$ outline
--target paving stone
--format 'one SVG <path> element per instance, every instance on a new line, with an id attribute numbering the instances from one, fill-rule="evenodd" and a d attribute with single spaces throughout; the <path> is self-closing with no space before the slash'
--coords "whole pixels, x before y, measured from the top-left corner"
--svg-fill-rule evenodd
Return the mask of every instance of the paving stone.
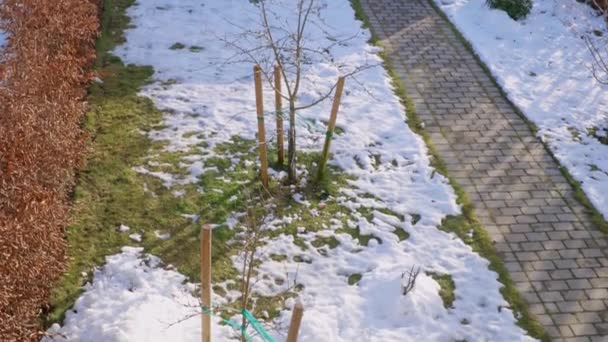
<path id="1" fill-rule="evenodd" d="M 570 301 L 580 300 L 584 300 L 588 299 L 586 293 L 582 290 L 569 290 L 567 291 L 562 291 L 562 294 L 565 299 L 565 300 Z"/>
<path id="2" fill-rule="evenodd" d="M 598 333 L 595 327 L 591 324 L 571 324 L 570 327 L 574 334 L 577 335 L 597 335 Z"/>
<path id="3" fill-rule="evenodd" d="M 578 301 L 564 301 L 560 302 L 556 302 L 557 305 L 561 313 L 573 313 L 582 312 L 584 311 Z"/>
<path id="4" fill-rule="evenodd" d="M 564 301 L 564 299 L 559 291 L 546 291 L 544 292 L 539 292 L 538 294 L 542 301 L 545 302 L 560 302 Z"/>
<path id="5" fill-rule="evenodd" d="M 551 278 L 554 279 L 568 279 L 572 278 L 572 274 L 570 271 L 570 270 L 563 269 L 561 270 L 557 270 L 550 272 Z"/>
<path id="6" fill-rule="evenodd" d="M 581 313 L 577 313 L 576 316 L 578 321 L 582 323 L 595 323 L 602 322 L 602 318 L 595 312 L 583 312 Z"/>
<path id="7" fill-rule="evenodd" d="M 548 290 L 555 291 L 564 290 L 568 290 L 569 288 L 566 282 L 562 280 L 552 280 L 550 281 L 545 281 L 544 283 L 544 287 Z"/>
<path id="8" fill-rule="evenodd" d="M 605 303 L 601 300 L 582 300 L 584 301 L 580 301 L 580 305 L 587 311 L 601 311 L 606 309 Z"/>
<path id="9" fill-rule="evenodd" d="M 595 341 L 608 342 L 608 237 L 596 229 L 585 208 L 576 201 L 573 190 L 561 173 L 559 167 L 538 138 L 532 132 L 446 22 L 426 0 L 362 0 L 362 4 L 371 21 L 371 26 L 381 39 L 398 76 L 402 79 L 419 115 L 446 165 L 450 176 L 465 189 L 483 226 L 487 228 L 518 289 L 529 302 L 531 311 L 556 341 Z"/>

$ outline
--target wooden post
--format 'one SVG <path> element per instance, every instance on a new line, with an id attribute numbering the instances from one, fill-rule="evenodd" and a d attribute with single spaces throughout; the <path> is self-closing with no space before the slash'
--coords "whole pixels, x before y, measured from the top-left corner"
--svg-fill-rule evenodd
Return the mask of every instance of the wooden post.
<path id="1" fill-rule="evenodd" d="M 201 268 L 200 272 L 201 282 L 201 300 L 202 304 L 207 310 L 211 311 L 211 261 L 212 239 L 212 227 L 207 224 L 202 226 L 200 237 L 201 249 Z M 203 311 L 202 318 L 202 342 L 211 342 L 211 316 Z"/>
<path id="2" fill-rule="evenodd" d="M 293 309 L 291 320 L 287 337 L 286 342 L 297 342 L 300 327 L 304 309 L 302 304 L 298 301 L 295 305 Z"/>
<path id="3" fill-rule="evenodd" d="M 268 175 L 267 154 L 265 136 L 264 116 L 263 105 L 262 73 L 261 67 L 255 64 L 254 71 L 255 88 L 256 98 L 257 117 L 258 127 L 258 138 L 260 154 L 261 164 L 261 177 L 262 183 L 264 187 L 268 187 Z"/>
<path id="4" fill-rule="evenodd" d="M 337 84 L 336 91 L 333 104 L 327 129 L 325 142 L 323 150 L 319 164 L 318 175 L 318 181 L 321 181 L 324 175 L 328 157 L 329 155 L 330 146 L 334 131 L 338 112 L 340 105 L 342 93 L 343 92 L 345 77 L 340 77 Z"/>
<path id="5" fill-rule="evenodd" d="M 281 70 L 279 65 L 275 65 L 274 70 L 275 94 L 276 123 L 277 127 L 277 134 L 278 164 L 282 166 L 284 163 L 284 143 L 283 122 L 282 101 L 281 90 L 282 86 L 281 77 Z"/>

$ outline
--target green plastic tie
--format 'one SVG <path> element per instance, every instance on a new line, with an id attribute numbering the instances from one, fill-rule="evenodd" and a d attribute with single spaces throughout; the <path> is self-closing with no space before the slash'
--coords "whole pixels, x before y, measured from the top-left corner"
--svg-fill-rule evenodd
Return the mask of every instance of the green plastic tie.
<path id="1" fill-rule="evenodd" d="M 326 132 L 326 136 L 328 139 L 332 139 L 333 135 L 333 131 L 328 131 Z"/>
<path id="2" fill-rule="evenodd" d="M 248 310 L 244 309 L 243 311 L 242 309 L 242 314 L 245 318 L 248 322 L 249 321 L 254 330 L 267 342 L 275 342 L 275 341 L 268 333 L 263 327 L 260 323 Z"/>
<path id="3" fill-rule="evenodd" d="M 263 338 L 265 342 L 275 342 L 274 338 L 268 333 L 257 319 L 253 315 L 250 311 L 245 309 L 241 311 L 242 316 L 249 322 L 254 330 Z M 246 333 L 246 326 L 233 321 L 225 319 L 220 316 L 213 313 L 206 306 L 201 306 L 203 313 L 208 315 L 212 317 L 219 318 L 222 322 L 236 330 L 241 332 L 247 342 L 252 342 L 252 338 Z"/>
<path id="4" fill-rule="evenodd" d="M 257 116 L 257 120 L 260 121 L 264 121 L 264 116 Z"/>
<path id="5" fill-rule="evenodd" d="M 225 319 L 220 316 L 215 314 L 212 312 L 207 308 L 203 306 L 201 307 L 203 312 L 211 317 L 219 318 L 222 322 L 231 327 L 235 330 L 241 332 L 242 336 L 244 336 L 246 341 L 248 342 L 252 342 L 252 338 L 246 333 L 246 327 L 234 321 Z M 272 340 L 268 341 L 271 342 L 275 342 Z"/>

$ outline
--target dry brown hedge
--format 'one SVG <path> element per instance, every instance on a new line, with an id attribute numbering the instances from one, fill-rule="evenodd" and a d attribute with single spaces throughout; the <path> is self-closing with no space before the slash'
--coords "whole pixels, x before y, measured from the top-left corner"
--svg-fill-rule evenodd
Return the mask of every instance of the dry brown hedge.
<path id="1" fill-rule="evenodd" d="M 1 57 L 0 70 L 0 341 L 24 341 L 37 339 L 39 331 L 36 319 L 47 303 L 51 287 L 62 271 L 65 259 L 65 243 L 63 233 L 69 206 L 69 198 L 76 171 L 81 164 L 84 147 L 84 135 L 81 124 L 85 110 L 86 87 L 91 78 L 90 68 L 95 56 L 94 44 L 99 31 L 99 8 L 97 0 L 6 0 L 0 9 L 1 27 L 10 34 L 9 42 Z"/>

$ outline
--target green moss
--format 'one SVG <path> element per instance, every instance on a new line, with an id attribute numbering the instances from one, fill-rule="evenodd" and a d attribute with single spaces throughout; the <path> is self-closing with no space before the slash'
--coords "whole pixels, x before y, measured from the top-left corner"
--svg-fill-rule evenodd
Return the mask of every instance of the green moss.
<path id="1" fill-rule="evenodd" d="M 424 129 L 416 112 L 414 104 L 407 94 L 406 89 L 396 72 L 389 57 L 384 53 L 380 56 L 383 58 L 385 67 L 391 78 L 395 92 L 402 102 L 406 109 L 406 121 L 412 131 L 421 136 L 425 142 L 431 158 L 431 165 L 439 172 L 448 178 L 457 195 L 458 201 L 462 208 L 463 215 L 444 218 L 443 229 L 456 233 L 462 240 L 468 240 L 473 250 L 489 261 L 491 269 L 498 273 L 500 281 L 503 285 L 501 293 L 507 302 L 509 302 L 518 319 L 517 324 L 524 329 L 532 336 L 548 342 L 550 339 L 542 327 L 528 311 L 527 305 L 517 291 L 508 271 L 494 249 L 491 239 L 474 214 L 473 206 L 463 189 L 449 176 L 445 164 L 441 159 L 428 134 Z M 363 10 L 359 0 L 350 0 L 358 18 L 364 21 L 364 26 L 371 30 L 373 44 L 378 42 L 377 36 L 372 30 L 367 17 Z M 470 49 L 470 45 L 459 33 L 456 29 L 452 27 L 456 33 Z M 447 20 L 444 15 L 432 1 L 428 2 Z M 473 237 L 469 239 L 469 232 L 473 231 Z M 526 123 L 530 122 L 522 116 Z M 488 73 L 488 68 L 481 64 L 486 69 Z"/>
<path id="2" fill-rule="evenodd" d="M 446 309 L 453 308 L 453 303 L 455 299 L 455 293 L 454 295 L 455 288 L 455 284 L 450 274 L 441 274 L 433 272 L 427 272 L 427 275 L 431 276 L 440 286 L 439 295 L 441 298 Z"/>

